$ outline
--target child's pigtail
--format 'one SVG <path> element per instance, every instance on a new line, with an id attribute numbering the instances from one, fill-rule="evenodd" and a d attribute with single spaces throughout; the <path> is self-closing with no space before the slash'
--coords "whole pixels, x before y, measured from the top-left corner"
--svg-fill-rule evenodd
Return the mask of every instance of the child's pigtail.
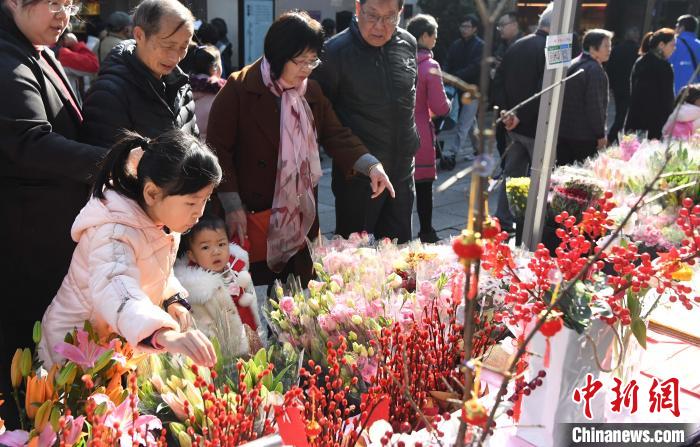
<path id="1" fill-rule="evenodd" d="M 112 189 L 129 198 L 139 201 L 141 181 L 138 174 L 138 167 L 144 153 L 148 148 L 149 140 L 134 132 L 125 131 L 122 138 L 110 151 L 104 160 L 100 171 L 97 175 L 92 191 L 92 196 L 103 200 L 105 189 Z"/>

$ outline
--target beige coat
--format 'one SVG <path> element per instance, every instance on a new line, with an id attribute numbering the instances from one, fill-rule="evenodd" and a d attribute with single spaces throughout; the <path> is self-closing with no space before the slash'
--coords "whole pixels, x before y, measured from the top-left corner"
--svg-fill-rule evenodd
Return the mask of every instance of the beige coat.
<path id="1" fill-rule="evenodd" d="M 74 328 L 82 328 L 84 321 L 88 319 L 101 337 L 115 331 L 135 347 L 161 327 L 179 330 L 179 325 L 161 306 L 163 301 L 176 293 L 188 294 L 172 273 L 180 237 L 178 233 L 167 234 L 153 222 L 136 202 L 110 190 L 105 193 L 106 200 L 91 199 L 76 218 L 71 231 L 72 239 L 78 243 L 68 272 L 57 294 L 45 313 L 42 322 L 43 335 L 38 353 L 47 367 L 62 360 L 52 349 Z"/>

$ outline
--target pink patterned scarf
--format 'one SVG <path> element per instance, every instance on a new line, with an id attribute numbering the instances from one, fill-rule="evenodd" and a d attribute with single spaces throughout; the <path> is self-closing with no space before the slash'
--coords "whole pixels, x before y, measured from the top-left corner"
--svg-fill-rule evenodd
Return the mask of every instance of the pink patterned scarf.
<path id="1" fill-rule="evenodd" d="M 322 174 L 316 133 L 311 110 L 304 96 L 307 86 L 307 80 L 303 81 L 299 87 L 289 87 L 281 79 L 272 81 L 269 62 L 263 57 L 261 66 L 263 82 L 275 96 L 281 97 L 280 142 L 276 181 L 267 240 L 267 265 L 273 271 L 278 272 L 282 270 L 290 258 L 298 252 L 306 242 L 307 235 L 316 217 L 316 208 L 314 189 Z"/>

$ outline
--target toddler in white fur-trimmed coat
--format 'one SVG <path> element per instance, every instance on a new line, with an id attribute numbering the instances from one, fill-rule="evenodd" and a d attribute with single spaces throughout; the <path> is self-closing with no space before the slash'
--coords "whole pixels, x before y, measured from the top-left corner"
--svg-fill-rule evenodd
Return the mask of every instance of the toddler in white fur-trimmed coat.
<path id="1" fill-rule="evenodd" d="M 254 286 L 248 270 L 249 266 L 248 254 L 241 246 L 228 242 L 224 220 L 214 217 L 208 216 L 202 218 L 186 236 L 186 256 L 181 257 L 175 265 L 175 275 L 189 294 L 189 302 L 192 307 L 192 314 L 197 327 L 208 336 L 217 338 L 225 351 L 232 355 L 238 355 L 255 352 L 262 346 L 257 332 L 261 325 Z"/>

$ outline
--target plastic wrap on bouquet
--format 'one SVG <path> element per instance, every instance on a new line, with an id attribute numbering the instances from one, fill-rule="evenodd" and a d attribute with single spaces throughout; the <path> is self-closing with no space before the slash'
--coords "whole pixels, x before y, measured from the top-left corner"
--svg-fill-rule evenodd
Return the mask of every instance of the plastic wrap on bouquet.
<path id="1" fill-rule="evenodd" d="M 553 446 L 557 435 L 557 423 L 590 422 L 604 422 L 604 414 L 605 398 L 604 393 L 599 393 L 591 401 L 593 420 L 585 419 L 581 405 L 573 401 L 572 397 L 575 389 L 585 385 L 585 377 L 589 372 L 596 379 L 601 372 L 595 359 L 596 354 L 602 363 L 614 339 L 612 329 L 606 324 L 595 320 L 583 335 L 569 329 L 560 330 L 555 336 L 550 338 L 551 359 L 543 385 L 528 396 L 523 396 L 523 406 L 517 436 L 539 447 Z M 545 352 L 546 338 L 538 332 L 530 343 L 529 351 L 541 354 Z M 530 376 L 536 375 L 539 370 L 545 369 L 543 357 L 530 356 Z"/>

